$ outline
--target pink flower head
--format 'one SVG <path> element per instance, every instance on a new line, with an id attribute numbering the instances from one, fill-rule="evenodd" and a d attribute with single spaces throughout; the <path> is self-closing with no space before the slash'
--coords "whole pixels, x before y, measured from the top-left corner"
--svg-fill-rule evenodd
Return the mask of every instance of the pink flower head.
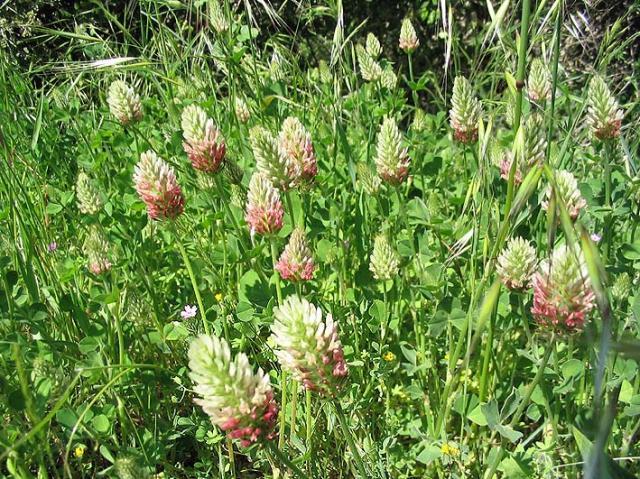
<path id="1" fill-rule="evenodd" d="M 297 182 L 302 181 L 312 181 L 318 173 L 317 162 L 311 136 L 297 117 L 289 117 L 284 120 L 278 139 L 278 147 L 281 154 L 298 166 L 295 170 L 299 176 Z"/>
<path id="2" fill-rule="evenodd" d="M 514 160 L 514 155 L 509 151 L 505 151 L 500 162 L 500 175 L 503 180 L 508 181 L 509 177 L 510 170 Z M 518 165 L 516 168 L 514 179 L 516 185 L 522 184 L 522 173 Z"/>
<path id="3" fill-rule="evenodd" d="M 316 391 L 325 396 L 334 396 L 338 393 L 344 378 L 349 374 L 338 332 L 338 326 L 329 313 L 324 321 L 322 311 L 305 299 L 301 299 L 296 296 L 289 296 L 282 305 L 274 310 L 275 318 L 272 328 L 273 338 L 277 348 L 275 353 L 283 368 L 290 371 L 307 389 Z"/>
<path id="4" fill-rule="evenodd" d="M 197 306 L 193 305 L 194 306 L 186 304 L 182 312 L 180 314 L 183 319 L 189 319 L 195 317 L 197 314 L 198 309 Z"/>
<path id="5" fill-rule="evenodd" d="M 58 248 L 57 242 L 55 241 L 51 241 L 53 242 L 49 243 L 47 248 L 49 252 L 55 252 Z"/>
<path id="6" fill-rule="evenodd" d="M 542 327 L 553 329 L 563 332 L 574 332 L 582 329 L 589 313 L 595 307 L 595 296 L 591 285 L 582 251 L 569 248 L 565 245 L 561 245 L 554 250 L 551 257 L 541 262 L 539 270 L 534 274 L 532 282 L 534 291 L 532 313 Z"/>
<path id="7" fill-rule="evenodd" d="M 149 150 L 141 155 L 141 159 L 136 166 L 133 178 L 137 193 L 147 206 L 147 211 L 150 218 L 156 220 L 175 219 L 184 211 L 184 197 L 173 170 L 167 163 L 157 156 L 155 152 Z"/>
<path id="8" fill-rule="evenodd" d="M 195 400 L 211 418 L 211 422 L 221 428 L 232 439 L 238 439 L 244 448 L 257 441 L 273 439 L 278 413 L 278 407 L 275 401 L 269 378 L 261 369 L 254 372 L 245 354 L 241 353 L 232 358 L 228 343 L 223 339 L 213 336 L 201 335 L 192 342 L 189 351 L 189 360 L 190 376 L 195 384 L 194 391 L 199 397 Z"/>
<path id="9" fill-rule="evenodd" d="M 282 228 L 283 222 L 284 210 L 278 191 L 266 177 L 260 173 L 254 173 L 250 181 L 246 210 L 245 219 L 249 226 L 252 235 L 256 234 L 265 235 L 277 233 Z"/>
<path id="10" fill-rule="evenodd" d="M 183 137 L 184 137 L 183 147 L 189 158 L 194 168 L 205 173 L 216 173 L 221 169 L 226 151 L 226 145 L 223 137 L 220 131 L 216 128 L 212 119 L 208 118 L 205 111 L 201 108 L 195 105 L 191 105 L 183 111 L 182 118 Z"/>
<path id="11" fill-rule="evenodd" d="M 305 280 L 306 281 L 313 279 L 315 266 L 305 233 L 302 229 L 296 228 L 291 235 L 289 241 L 276 266 L 276 268 L 282 278 L 293 282 Z"/>

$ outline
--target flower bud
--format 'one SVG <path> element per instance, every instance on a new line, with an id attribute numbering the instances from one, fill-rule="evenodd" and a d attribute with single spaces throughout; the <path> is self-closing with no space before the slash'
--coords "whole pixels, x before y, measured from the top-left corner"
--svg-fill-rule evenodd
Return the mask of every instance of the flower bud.
<path id="1" fill-rule="evenodd" d="M 297 117 L 288 117 L 284 121 L 278 137 L 278 146 L 280 155 L 288 159 L 295 166 L 292 171 L 299 176 L 293 182 L 297 184 L 304 181 L 308 182 L 313 180 L 317 174 L 317 162 L 312 141 L 311 136 Z"/>
<path id="2" fill-rule="evenodd" d="M 579 189 L 577 181 L 571 172 L 565 170 L 555 171 L 555 184 L 556 182 L 555 196 L 556 202 L 561 202 L 565 207 L 571 219 L 575 220 L 578 216 L 582 208 L 586 207 L 586 202 Z M 545 199 L 542 203 L 543 209 L 547 211 L 554 189 L 550 184 L 545 191 Z"/>
<path id="3" fill-rule="evenodd" d="M 226 341 L 215 336 L 199 335 L 191 344 L 188 355 L 189 359 L 190 377 L 195 384 L 194 391 L 199 397 L 194 400 L 210 418 L 212 423 L 226 432 L 229 438 L 240 440 L 242 446 L 246 447 L 259 440 L 272 439 L 279 409 L 273 398 L 273 393 L 269 378 L 261 369 L 254 373 L 246 355 L 241 353 L 232 358 L 229 346 Z"/>
<path id="4" fill-rule="evenodd" d="M 218 0 L 214 0 L 209 3 L 210 9 L 209 14 L 210 21 L 213 28 L 218 34 L 223 33 L 227 31 L 229 27 L 225 14 L 219 1 Z"/>
<path id="5" fill-rule="evenodd" d="M 499 165 L 501 178 L 508 182 L 509 179 L 510 171 L 515 158 L 513 154 L 509 149 L 505 149 L 502 153 Z M 522 183 L 522 172 L 518 164 L 515 171 L 514 181 L 517 185 Z"/>
<path id="6" fill-rule="evenodd" d="M 420 43 L 415 30 L 409 18 L 405 18 L 402 23 L 400 35 L 399 40 L 399 47 L 407 54 L 411 53 L 416 50 Z"/>
<path id="7" fill-rule="evenodd" d="M 112 115 L 115 116 L 122 125 L 127 125 L 139 121 L 143 117 L 141 103 L 139 95 L 123 81 L 119 80 L 112 82 L 108 90 L 107 101 Z"/>
<path id="8" fill-rule="evenodd" d="M 508 289 L 521 290 L 529 287 L 529 283 L 537 265 L 536 252 L 530 243 L 519 236 L 510 240 L 498 258 L 496 270 L 502 281 Z"/>
<path id="9" fill-rule="evenodd" d="M 529 75 L 527 82 L 527 90 L 529 98 L 532 102 L 542 104 L 551 98 L 551 75 L 548 66 L 539 58 L 535 58 L 531 64 Z"/>
<path id="10" fill-rule="evenodd" d="M 300 174 L 300 164 L 295 161 L 280 148 L 278 140 L 267 130 L 259 125 L 250 130 L 250 141 L 254 156 L 256 160 L 256 168 L 263 175 L 275 186 L 285 192 L 295 186 Z"/>
<path id="11" fill-rule="evenodd" d="M 617 101 L 601 76 L 595 75 L 590 81 L 588 93 L 588 102 L 587 121 L 591 128 L 593 135 L 600 140 L 605 140 L 614 138 L 619 136 L 623 117 L 623 113 L 619 106 Z"/>
<path id="12" fill-rule="evenodd" d="M 389 67 L 384 70 L 380 79 L 381 83 L 383 87 L 389 90 L 394 90 L 397 85 L 397 77 L 394 71 Z"/>
<path id="13" fill-rule="evenodd" d="M 141 159 L 136 166 L 133 178 L 137 193 L 146 205 L 149 218 L 156 220 L 175 219 L 184 211 L 184 198 L 172 167 L 159 157 L 150 149 L 141 155 Z"/>
<path id="14" fill-rule="evenodd" d="M 542 165 L 545 159 L 547 146 L 547 132 L 544 123 L 544 117 L 539 113 L 534 113 L 528 117 L 524 125 L 524 163 L 529 167 L 536 165 Z"/>
<path id="15" fill-rule="evenodd" d="M 251 177 L 248 194 L 245 219 L 250 228 L 252 235 L 256 234 L 265 235 L 277 233 L 282 228 L 284 212 L 282 203 L 278 191 L 269 180 L 262 174 L 257 172 Z"/>
<path id="16" fill-rule="evenodd" d="M 315 266 L 312 253 L 309 246 L 304 230 L 296 227 L 293 231 L 285 248 L 276 265 L 276 269 L 282 278 L 293 282 L 302 281 L 307 281 L 313 279 L 314 270 Z"/>
<path id="17" fill-rule="evenodd" d="M 372 253 L 370 257 L 370 270 L 373 274 L 374 278 L 381 281 L 393 279 L 398 274 L 400 261 L 399 254 L 392 248 L 385 234 L 379 234 L 375 239 Z"/>
<path id="18" fill-rule="evenodd" d="M 108 241 L 103 231 L 97 225 L 93 225 L 90 229 L 83 245 L 83 249 L 87 262 L 87 266 L 90 272 L 96 275 L 100 275 L 110 270 L 112 265 L 109 258 L 109 251 L 110 249 Z"/>
<path id="19" fill-rule="evenodd" d="M 364 163 L 358 163 L 357 168 L 357 176 L 359 184 L 366 194 L 371 195 L 376 195 L 380 189 L 381 183 L 381 179 L 377 175 L 373 173 L 369 166 Z"/>
<path id="20" fill-rule="evenodd" d="M 275 320 L 272 326 L 273 339 L 276 345 L 275 353 L 283 369 L 290 371 L 297 380 L 301 382 L 306 389 L 316 391 L 323 396 L 335 396 L 339 390 L 344 378 L 348 375 L 348 368 L 344 358 L 342 346 L 338 334 L 338 324 L 329 313 L 323 322 L 323 312 L 305 299 L 301 299 L 296 296 L 289 296 L 280 307 L 274 309 Z"/>
<path id="21" fill-rule="evenodd" d="M 218 172 L 225 157 L 226 149 L 225 141 L 220 132 L 215 126 L 212 119 L 208 118 L 206 113 L 203 109 L 196 105 L 191 105 L 183 110 L 181 123 L 184 137 L 183 147 L 189 158 L 194 168 L 205 173 L 214 173 Z"/>
<path id="22" fill-rule="evenodd" d="M 378 39 L 374 34 L 370 32 L 366 38 L 366 52 L 371 58 L 376 59 L 381 55 L 382 49 L 381 45 Z"/>
<path id="23" fill-rule="evenodd" d="M 481 108 L 480 102 L 473 95 L 471 86 L 466 78 L 459 76 L 455 78 L 452 97 L 452 107 L 450 111 L 450 125 L 454 132 L 454 138 L 458 141 L 465 144 L 476 142 L 478 135 L 478 123 L 480 118 Z"/>
<path id="24" fill-rule="evenodd" d="M 79 172 L 76 183 L 76 197 L 78 209 L 85 214 L 97 214 L 102 208 L 104 203 L 101 195 L 94 183 L 85 172 Z"/>
<path id="25" fill-rule="evenodd" d="M 621 272 L 616 278 L 611 289 L 611 293 L 614 299 L 620 303 L 625 302 L 628 298 L 632 290 L 632 284 L 630 276 L 627 272 Z"/>
<path id="26" fill-rule="evenodd" d="M 382 68 L 378 62 L 374 58 L 373 59 L 362 45 L 356 45 L 356 54 L 362 78 L 366 81 L 374 82 L 380 79 L 383 73 Z"/>
<path id="27" fill-rule="evenodd" d="M 415 132 L 422 132 L 426 130 L 428 125 L 427 124 L 427 116 L 424 110 L 418 107 L 415 111 L 411 128 Z"/>
<path id="28" fill-rule="evenodd" d="M 562 245 L 555 248 L 550 258 L 542 261 L 538 270 L 534 275 L 532 282 L 534 290 L 532 313 L 537 320 L 541 327 L 545 327 L 563 332 L 573 332 L 582 329 L 589 313 L 595 307 L 595 296 L 593 291 L 582 251 L 576 248 L 575 251 Z"/>
<path id="29" fill-rule="evenodd" d="M 235 113 L 238 119 L 242 123 L 247 123 L 251 115 L 246 101 L 239 97 L 236 97 L 235 102 Z"/>
<path id="30" fill-rule="evenodd" d="M 410 161 L 407 148 L 403 148 L 402 143 L 402 136 L 394 119 L 390 117 L 385 117 L 382 124 L 378 135 L 376 156 L 375 160 L 377 172 L 380 178 L 393 185 L 399 185 L 407 178 Z"/>

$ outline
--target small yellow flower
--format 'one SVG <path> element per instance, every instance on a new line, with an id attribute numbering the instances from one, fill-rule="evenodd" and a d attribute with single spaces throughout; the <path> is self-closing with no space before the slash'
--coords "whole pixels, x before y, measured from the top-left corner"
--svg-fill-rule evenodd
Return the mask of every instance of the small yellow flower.
<path id="1" fill-rule="evenodd" d="M 217 292 L 214 296 L 217 302 L 221 302 L 223 299 L 223 294 L 221 292 Z"/>
<path id="2" fill-rule="evenodd" d="M 390 362 L 395 361 L 396 357 L 396 356 L 393 352 L 389 351 L 383 355 L 383 359 L 388 362 Z"/>
<path id="3" fill-rule="evenodd" d="M 443 455 L 454 457 L 458 456 L 460 453 L 459 449 L 453 445 L 451 445 L 448 443 L 443 443 L 441 447 L 441 451 Z"/>
<path id="4" fill-rule="evenodd" d="M 87 448 L 83 445 L 79 445 L 75 447 L 74 454 L 77 459 L 78 458 L 82 458 L 86 449 Z"/>

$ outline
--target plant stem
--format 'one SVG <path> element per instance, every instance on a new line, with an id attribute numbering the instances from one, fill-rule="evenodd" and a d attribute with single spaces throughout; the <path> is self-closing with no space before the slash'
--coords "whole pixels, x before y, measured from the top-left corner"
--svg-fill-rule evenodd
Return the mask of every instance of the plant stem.
<path id="1" fill-rule="evenodd" d="M 604 145 L 604 152 L 603 159 L 604 163 L 605 189 L 605 205 L 609 211 L 605 217 L 603 234 L 604 240 L 604 247 L 603 262 L 606 264 L 611 252 L 612 237 L 613 233 L 612 228 L 613 219 L 612 204 L 612 183 L 611 178 L 613 154 L 610 141 L 606 141 Z"/>
<path id="2" fill-rule="evenodd" d="M 205 334 L 209 335 L 210 333 L 209 327 L 206 318 L 204 305 L 201 296 L 191 263 L 180 237 L 176 232 L 176 237 L 178 246 L 189 275 L 196 298 Z"/>
<path id="3" fill-rule="evenodd" d="M 522 112 L 522 105 L 524 81 L 525 77 L 527 50 L 528 50 L 528 36 L 530 12 L 530 0 L 522 0 L 520 42 L 518 52 L 518 61 L 516 79 L 516 100 L 514 122 L 513 127 L 515 133 L 519 129 Z"/>
<path id="4" fill-rule="evenodd" d="M 520 403 L 509 424 L 509 427 L 513 428 L 518 422 L 525 409 L 529 404 L 530 399 L 536 387 L 544 375 L 544 371 L 549 360 L 551 354 L 555 347 L 555 337 L 552 335 L 547 344 L 544 356 L 539 365 L 537 373 L 533 380 L 529 385 Z M 500 449 L 492 463 L 485 478 L 486 479 L 491 479 L 494 475 L 505 453 L 504 447 L 501 445 Z"/>
<path id="5" fill-rule="evenodd" d="M 307 476 L 287 457 L 274 445 L 272 441 L 267 441 L 266 443 L 267 449 L 275 458 L 293 472 L 296 477 L 303 479 L 307 479 Z"/>
<path id="6" fill-rule="evenodd" d="M 309 465 L 312 463 L 311 457 L 312 453 L 312 432 L 313 428 L 312 407 L 312 396 L 311 390 L 305 388 L 305 400 L 306 406 L 305 410 L 306 418 L 306 445 Z"/>
<path id="7" fill-rule="evenodd" d="M 277 250 L 275 237 L 271 235 L 270 240 L 270 248 L 272 260 L 273 272 L 276 278 L 275 282 L 276 286 L 277 300 L 279 305 L 283 304 L 282 303 L 282 294 L 279 274 L 276 269 L 277 259 Z"/>
<path id="8" fill-rule="evenodd" d="M 333 401 L 337 417 L 346 439 L 350 450 L 356 464 L 356 468 L 362 479 L 364 479 L 368 477 L 367 471 L 354 441 L 352 434 L 341 406 L 338 399 Z"/>

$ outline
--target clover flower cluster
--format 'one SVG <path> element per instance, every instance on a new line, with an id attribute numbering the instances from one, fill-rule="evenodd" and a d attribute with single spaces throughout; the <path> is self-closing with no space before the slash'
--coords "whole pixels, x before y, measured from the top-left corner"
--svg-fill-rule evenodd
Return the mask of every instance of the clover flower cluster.
<path id="1" fill-rule="evenodd" d="M 282 305 L 274 310 L 275 319 L 272 327 L 273 339 L 276 345 L 275 353 L 282 367 L 292 373 L 303 385 L 307 389 L 315 391 L 324 396 L 335 396 L 339 390 L 344 378 L 349 374 L 338 332 L 338 325 L 330 313 L 323 319 L 322 310 L 308 301 L 295 296 L 288 296 Z"/>
<path id="2" fill-rule="evenodd" d="M 190 376 L 195 385 L 194 391 L 199 397 L 194 400 L 210 418 L 212 423 L 227 433 L 228 437 L 239 440 L 242 446 L 246 447 L 259 440 L 267 440 L 273 438 L 278 413 L 278 409 L 271 386 L 269 376 L 260 369 L 255 373 L 246 355 L 242 353 L 232 357 L 229 345 L 225 340 L 215 336 L 201 335 L 192 342 L 188 353 L 189 359 Z"/>
<path id="3" fill-rule="evenodd" d="M 212 119 L 208 117 L 205 111 L 200 107 L 196 105 L 189 105 L 182 113 L 181 123 L 184 138 L 183 147 L 192 164 L 195 169 L 203 172 L 212 174 L 218 172 L 222 167 L 226 152 L 226 144 L 221 132 L 215 126 Z"/>
<path id="4" fill-rule="evenodd" d="M 153 151 L 149 150 L 141 155 L 140 160 L 136 166 L 133 178 L 137 193 L 146 205 L 149 218 L 156 220 L 175 219 L 184 211 L 184 197 L 175 175 L 173 168 L 163 160 Z"/>

